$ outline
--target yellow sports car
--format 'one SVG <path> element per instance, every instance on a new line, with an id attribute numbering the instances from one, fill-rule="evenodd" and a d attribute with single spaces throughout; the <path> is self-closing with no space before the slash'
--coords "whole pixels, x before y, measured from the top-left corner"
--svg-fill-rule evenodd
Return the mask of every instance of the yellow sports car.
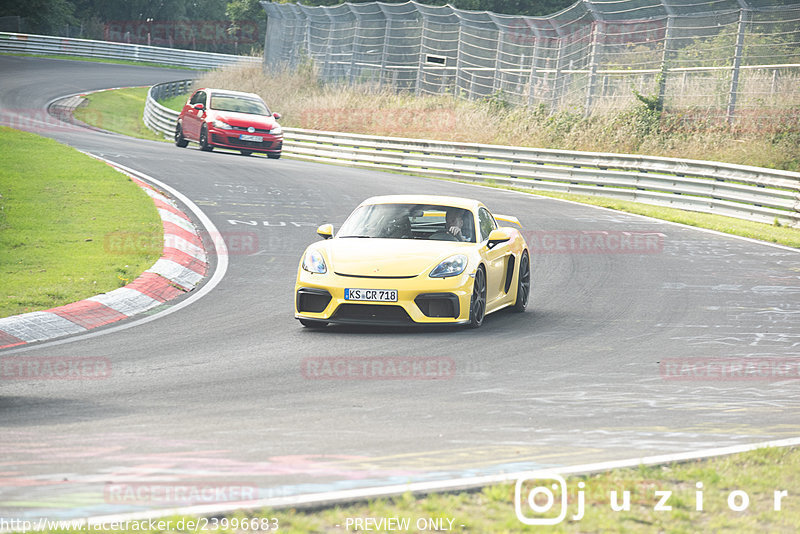
<path id="1" fill-rule="evenodd" d="M 519 226 L 519 221 L 514 217 L 491 214 L 483 204 L 475 200 L 452 197 L 420 195 L 396 195 L 368 198 L 354 210 L 334 238 L 332 224 L 319 226 L 317 233 L 326 240 L 310 245 L 303 254 L 298 270 L 295 291 L 295 316 L 305 327 L 322 327 L 330 323 L 399 325 L 428 324 L 463 324 L 475 328 L 481 326 L 485 315 L 509 306 L 520 312 L 525 310 L 529 298 L 531 266 L 526 243 L 518 228 L 498 225 L 498 221 Z"/>

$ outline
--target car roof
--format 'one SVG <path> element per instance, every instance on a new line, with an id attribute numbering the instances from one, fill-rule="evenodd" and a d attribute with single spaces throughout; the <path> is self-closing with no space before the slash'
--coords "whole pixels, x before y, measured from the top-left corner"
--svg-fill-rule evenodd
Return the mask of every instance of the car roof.
<path id="1" fill-rule="evenodd" d="M 222 94 L 226 95 L 247 97 L 252 98 L 256 98 L 262 100 L 260 96 L 254 93 L 251 93 L 238 91 L 222 89 L 206 88 L 199 89 L 211 94 Z"/>
<path id="2" fill-rule="evenodd" d="M 477 213 L 478 208 L 485 205 L 477 200 L 459 197 L 432 195 L 385 195 L 379 196 L 371 197 L 363 201 L 360 205 L 381 204 L 428 204 L 467 209 Z"/>

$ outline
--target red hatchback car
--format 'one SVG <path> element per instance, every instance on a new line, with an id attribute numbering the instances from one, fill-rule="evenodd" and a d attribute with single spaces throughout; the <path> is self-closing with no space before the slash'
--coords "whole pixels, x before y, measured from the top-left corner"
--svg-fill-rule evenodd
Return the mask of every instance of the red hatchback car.
<path id="1" fill-rule="evenodd" d="M 280 159 L 283 137 L 282 127 L 276 122 L 281 116 L 277 113 L 272 113 L 262 99 L 257 94 L 217 89 L 201 88 L 194 92 L 183 108 L 178 119 L 175 132 L 175 144 L 182 148 L 187 146 L 189 141 L 198 142 L 201 150 L 210 151 L 215 147 L 237 150 L 246 155 L 256 152 L 266 153 L 269 158 Z"/>

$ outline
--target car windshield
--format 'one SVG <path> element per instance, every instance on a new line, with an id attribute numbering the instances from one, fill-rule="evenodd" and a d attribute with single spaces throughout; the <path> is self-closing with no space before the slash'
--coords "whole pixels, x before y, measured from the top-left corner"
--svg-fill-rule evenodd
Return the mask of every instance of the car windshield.
<path id="1" fill-rule="evenodd" d="M 253 98 L 249 98 L 235 95 L 219 94 L 212 94 L 210 107 L 215 110 L 233 112 L 237 112 L 267 116 L 271 114 L 266 105 L 261 101 Z"/>
<path id="2" fill-rule="evenodd" d="M 373 204 L 359 207 L 347 219 L 336 236 L 340 238 L 371 238 L 412 239 L 475 242 L 474 218 L 470 210 L 460 208 L 438 205 L 412 204 Z"/>

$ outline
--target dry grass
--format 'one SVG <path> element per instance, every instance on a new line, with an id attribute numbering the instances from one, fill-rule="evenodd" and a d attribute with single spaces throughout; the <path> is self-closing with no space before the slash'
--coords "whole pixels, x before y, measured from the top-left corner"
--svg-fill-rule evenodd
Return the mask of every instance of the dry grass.
<path id="1" fill-rule="evenodd" d="M 561 112 L 551 116 L 545 107 L 512 107 L 498 98 L 479 101 L 468 101 L 448 95 L 415 96 L 370 84 L 351 86 L 320 83 L 312 68 L 303 68 L 296 72 L 271 72 L 266 76 L 259 65 L 231 67 L 210 72 L 198 81 L 198 86 L 229 88 L 259 93 L 275 111 L 282 113 L 284 126 L 388 136 L 604 152 L 637 153 L 711 160 L 792 170 L 800 169 L 800 109 L 788 110 L 785 114 L 757 121 L 745 121 L 732 130 L 714 117 L 698 116 L 689 110 L 673 111 L 663 115 L 649 111 L 642 104 L 585 118 L 578 112 Z"/>

